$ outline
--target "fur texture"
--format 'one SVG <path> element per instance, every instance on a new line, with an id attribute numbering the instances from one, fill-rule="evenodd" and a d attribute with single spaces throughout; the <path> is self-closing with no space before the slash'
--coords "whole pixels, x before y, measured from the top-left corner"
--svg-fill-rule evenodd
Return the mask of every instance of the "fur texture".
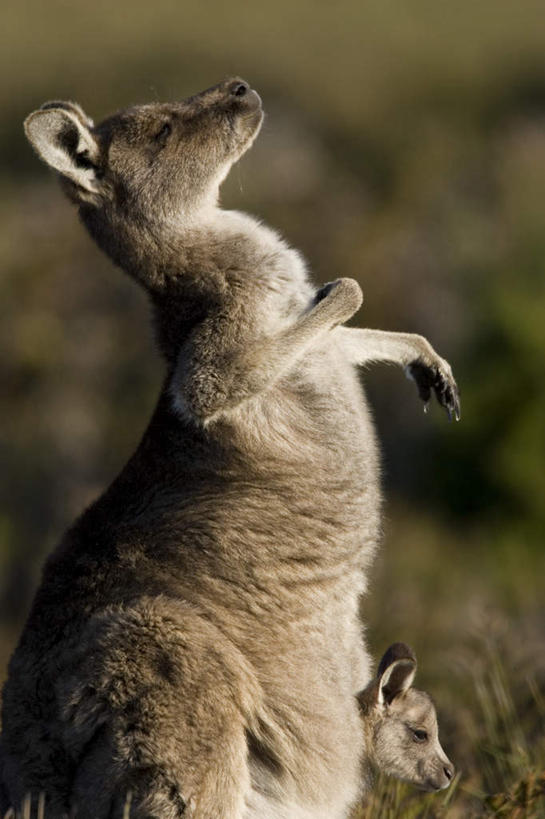
<path id="1" fill-rule="evenodd" d="M 39 155 L 58 172 L 87 229 L 109 256 L 147 290 L 154 308 L 158 343 L 166 362 L 166 379 L 154 415 L 135 454 L 108 490 L 78 519 L 48 560 L 25 628 L 10 665 L 4 696 L 0 777 L 10 802 L 19 806 L 25 794 L 45 792 L 47 817 L 120 818 L 128 792 L 134 818 L 259 819 L 344 818 L 359 793 L 364 742 L 355 694 L 369 681 L 369 664 L 357 608 L 378 537 L 380 499 L 377 450 L 372 423 L 339 326 L 362 304 L 358 284 L 342 279 L 317 295 L 300 256 L 273 232 L 247 216 L 217 208 L 218 187 L 233 162 L 252 144 L 262 120 L 260 97 L 244 82 L 235 78 L 180 103 L 144 105 L 122 111 L 96 126 L 75 103 L 48 103 L 26 119 L 26 133 Z"/>

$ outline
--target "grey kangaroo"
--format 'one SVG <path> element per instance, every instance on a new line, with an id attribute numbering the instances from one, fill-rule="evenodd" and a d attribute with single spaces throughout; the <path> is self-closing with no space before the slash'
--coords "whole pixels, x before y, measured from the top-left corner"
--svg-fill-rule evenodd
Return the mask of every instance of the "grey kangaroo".
<path id="1" fill-rule="evenodd" d="M 365 742 L 364 773 L 364 783 L 367 788 L 371 786 L 374 772 L 378 771 L 398 778 L 424 790 L 433 791 L 440 790 L 448 787 L 454 775 L 454 768 L 439 743 L 437 719 L 434 704 L 428 694 L 411 687 L 416 671 L 416 657 L 411 648 L 404 643 L 395 643 L 388 648 L 381 660 L 376 675 L 357 696 L 363 720 Z"/>
<path id="2" fill-rule="evenodd" d="M 372 360 L 396 361 L 408 368 L 426 402 L 432 389 L 450 413 L 458 413 L 457 389 L 448 365 L 421 337 L 339 327 L 361 306 L 362 294 L 356 281 L 341 278 L 318 291 L 309 280 L 302 258 L 272 231 L 248 216 L 218 207 L 218 188 L 233 163 L 252 145 L 263 119 L 260 96 L 243 81 L 232 78 L 182 102 L 136 106 L 116 113 L 96 126 L 76 103 L 50 101 L 26 118 L 25 131 L 36 152 L 58 173 L 87 230 L 111 259 L 144 287 L 153 305 L 158 344 L 167 365 L 156 410 L 133 457 L 105 493 L 81 515 L 46 562 L 41 583 L 11 663 L 4 691 L 1 776 L 4 803 L 19 806 L 26 794 L 46 793 L 46 818 L 120 819 L 130 798 L 130 817 L 221 819 L 342 819 L 359 792 L 364 741 L 355 693 L 369 682 L 370 670 L 357 610 L 379 534 L 379 466 L 373 426 L 353 365 Z"/>

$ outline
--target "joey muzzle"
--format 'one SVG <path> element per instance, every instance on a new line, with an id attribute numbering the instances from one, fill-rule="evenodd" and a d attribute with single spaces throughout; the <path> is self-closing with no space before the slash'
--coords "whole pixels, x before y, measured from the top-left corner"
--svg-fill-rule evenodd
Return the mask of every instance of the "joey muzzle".
<path id="1" fill-rule="evenodd" d="M 433 775 L 428 778 L 425 786 L 425 790 L 430 791 L 437 791 L 445 789 L 449 787 L 455 774 L 455 769 L 453 765 L 450 761 L 445 762 L 441 761 Z"/>

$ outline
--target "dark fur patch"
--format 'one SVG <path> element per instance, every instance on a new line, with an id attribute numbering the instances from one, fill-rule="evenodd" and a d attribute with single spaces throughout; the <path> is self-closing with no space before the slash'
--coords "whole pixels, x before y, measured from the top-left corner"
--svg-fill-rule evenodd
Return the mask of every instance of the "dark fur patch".
<path id="1" fill-rule="evenodd" d="M 269 745 L 261 739 L 257 738 L 254 733 L 247 729 L 246 732 L 246 738 L 249 756 L 258 762 L 262 766 L 278 777 L 282 773 L 283 767 L 277 756 Z"/>

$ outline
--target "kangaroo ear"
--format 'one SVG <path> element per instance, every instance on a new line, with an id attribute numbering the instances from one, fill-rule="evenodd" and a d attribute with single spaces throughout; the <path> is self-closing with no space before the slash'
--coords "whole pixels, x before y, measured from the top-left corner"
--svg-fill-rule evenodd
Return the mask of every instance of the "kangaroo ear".
<path id="1" fill-rule="evenodd" d="M 377 698 L 380 705 L 389 704 L 398 696 L 404 693 L 412 684 L 417 669 L 416 657 L 411 648 L 403 643 L 393 643 L 385 653 L 379 665 L 377 674 L 378 686 Z"/>
<path id="2" fill-rule="evenodd" d="M 99 147 L 91 130 L 92 122 L 84 113 L 80 107 L 73 103 L 54 102 L 46 103 L 39 109 L 28 116 L 24 123 L 26 136 L 40 157 L 51 167 L 79 187 L 83 193 L 94 194 L 99 193 L 99 185 L 96 172 L 98 168 Z"/>

